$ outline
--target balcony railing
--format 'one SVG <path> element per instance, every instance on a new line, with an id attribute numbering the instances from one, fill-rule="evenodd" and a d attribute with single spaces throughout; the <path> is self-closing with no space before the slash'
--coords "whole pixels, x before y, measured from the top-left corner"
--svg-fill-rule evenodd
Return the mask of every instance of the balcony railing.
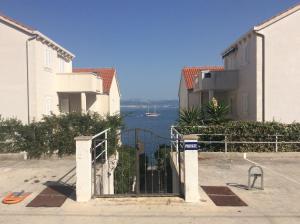
<path id="1" fill-rule="evenodd" d="M 59 92 L 85 92 L 102 93 L 102 79 L 95 74 L 93 73 L 59 73 L 57 74 L 56 75 L 56 91 Z"/>
<path id="2" fill-rule="evenodd" d="M 233 90 L 237 88 L 238 86 L 238 70 L 227 70 L 223 71 L 212 71 L 205 73 L 199 74 L 195 82 L 195 90 L 198 91 L 218 90 L 222 91 L 223 90 Z"/>

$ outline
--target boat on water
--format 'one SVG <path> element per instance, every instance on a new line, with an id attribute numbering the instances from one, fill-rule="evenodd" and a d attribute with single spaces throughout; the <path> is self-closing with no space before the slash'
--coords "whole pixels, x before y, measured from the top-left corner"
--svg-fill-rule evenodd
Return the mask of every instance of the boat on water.
<path id="1" fill-rule="evenodd" d="M 158 117 L 160 114 L 156 112 L 156 106 L 154 106 L 154 112 L 150 112 L 149 109 L 149 105 L 148 107 L 148 112 L 147 112 L 144 114 L 148 117 Z"/>

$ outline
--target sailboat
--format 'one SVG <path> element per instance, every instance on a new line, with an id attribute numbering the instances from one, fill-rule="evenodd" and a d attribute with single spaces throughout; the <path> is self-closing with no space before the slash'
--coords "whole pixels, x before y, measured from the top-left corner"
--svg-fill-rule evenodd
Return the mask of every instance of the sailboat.
<path id="1" fill-rule="evenodd" d="M 148 107 L 148 112 L 147 112 L 144 114 L 148 117 L 158 117 L 160 114 L 159 115 L 156 111 L 156 106 L 154 106 L 154 112 L 150 112 L 149 109 L 149 104 Z"/>

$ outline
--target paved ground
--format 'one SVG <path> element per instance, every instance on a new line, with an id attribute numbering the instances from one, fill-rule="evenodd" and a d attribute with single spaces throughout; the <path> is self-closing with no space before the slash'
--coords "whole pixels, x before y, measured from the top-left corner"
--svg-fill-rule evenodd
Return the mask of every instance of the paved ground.
<path id="1" fill-rule="evenodd" d="M 17 191 L 24 190 L 33 192 L 31 196 L 18 205 L 6 205 L 0 204 L 0 223 L 46 223 L 108 223 L 173 223 L 281 223 L 300 223 L 300 157 L 296 156 L 284 157 L 279 156 L 267 157 L 248 157 L 249 161 L 240 158 L 226 157 L 222 156 L 202 159 L 199 160 L 199 177 L 202 185 L 216 185 L 225 186 L 229 183 L 232 190 L 250 206 L 246 207 L 217 207 L 199 187 L 202 200 L 197 204 L 187 204 L 178 198 L 160 198 L 120 199 L 116 200 L 108 199 L 99 199 L 84 203 L 77 203 L 71 199 L 67 200 L 61 208 L 29 208 L 25 207 L 45 186 L 50 181 L 57 181 L 71 170 L 70 174 L 61 180 L 73 184 L 72 171 L 75 165 L 74 159 L 70 158 L 59 160 L 2 161 L 0 161 L 0 198 L 8 191 Z M 247 182 L 247 170 L 251 164 L 251 160 L 264 166 L 265 176 L 265 191 L 248 191 L 242 188 Z"/>

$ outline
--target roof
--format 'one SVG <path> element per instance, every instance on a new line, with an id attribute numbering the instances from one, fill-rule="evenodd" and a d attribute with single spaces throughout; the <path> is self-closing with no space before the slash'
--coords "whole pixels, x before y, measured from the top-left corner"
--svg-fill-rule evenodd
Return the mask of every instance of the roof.
<path id="1" fill-rule="evenodd" d="M 190 90 L 194 88 L 194 81 L 197 76 L 198 75 L 203 71 L 209 70 L 210 71 L 220 71 L 224 70 L 224 67 L 222 66 L 200 66 L 196 67 L 184 67 L 182 70 L 181 74 L 183 77 L 185 81 L 186 88 L 189 90 Z"/>
<path id="2" fill-rule="evenodd" d="M 15 20 L 7 16 L 2 13 L 0 13 L 0 21 L 3 21 L 8 24 L 24 32 L 33 37 L 34 37 L 35 35 L 37 40 L 41 40 L 41 42 L 45 43 L 52 47 L 54 49 L 58 51 L 61 55 L 66 57 L 70 59 L 72 59 L 76 56 L 58 44 L 37 30 L 33 28 Z"/>
<path id="3" fill-rule="evenodd" d="M 287 9 L 272 17 L 253 27 L 247 32 L 239 38 L 227 48 L 222 52 L 222 56 L 223 55 L 236 45 L 238 42 L 246 37 L 251 33 L 253 32 L 257 32 L 265 28 L 286 17 L 300 10 L 300 3 L 297 3 L 297 4 Z"/>
<path id="4" fill-rule="evenodd" d="M 103 81 L 103 91 L 105 94 L 109 94 L 112 82 L 113 79 L 116 74 L 116 70 L 113 68 L 75 68 L 74 67 L 73 72 L 91 72 L 95 73 L 100 76 Z"/>

